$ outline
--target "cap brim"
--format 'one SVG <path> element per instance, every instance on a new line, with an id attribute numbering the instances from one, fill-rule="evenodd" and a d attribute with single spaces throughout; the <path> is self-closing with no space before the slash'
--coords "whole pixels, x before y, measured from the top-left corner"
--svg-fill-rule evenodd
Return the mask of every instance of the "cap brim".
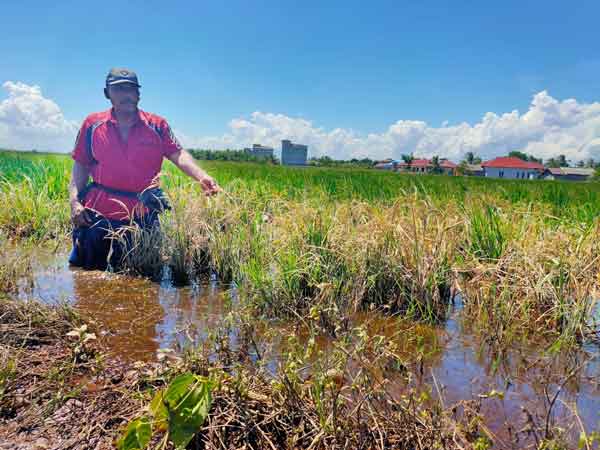
<path id="1" fill-rule="evenodd" d="M 137 87 L 139 88 L 142 86 L 130 80 L 116 80 L 108 83 L 106 84 L 109 86 L 119 84 L 127 83 L 132 84 Z"/>

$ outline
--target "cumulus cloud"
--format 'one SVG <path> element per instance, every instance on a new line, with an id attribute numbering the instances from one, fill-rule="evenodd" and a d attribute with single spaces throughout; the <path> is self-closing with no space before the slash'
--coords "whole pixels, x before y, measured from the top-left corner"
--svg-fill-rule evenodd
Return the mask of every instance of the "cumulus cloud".
<path id="1" fill-rule="evenodd" d="M 400 120 L 390 125 L 384 132 L 364 134 L 351 129 L 338 128 L 327 130 L 306 119 L 265 112 L 254 112 L 248 117 L 235 118 L 228 123 L 228 132 L 219 136 L 195 136 L 176 129 L 176 134 L 186 148 L 240 148 L 258 143 L 279 149 L 281 139 L 287 139 L 308 145 L 310 156 L 326 155 L 340 159 L 368 157 L 378 159 L 389 157 L 399 159 L 403 153 L 426 157 L 437 155 L 459 161 L 469 150 L 485 159 L 506 154 L 515 149 L 546 159 L 563 153 L 571 162 L 589 158 L 600 160 L 600 103 L 580 103 L 573 99 L 559 101 L 544 91 L 535 94 L 526 112 L 515 111 L 500 114 L 488 111 L 476 124 L 463 123 L 452 125 L 445 123 L 436 128 L 422 121 Z M 64 151 L 71 150 L 79 123 L 65 118 L 59 106 L 43 96 L 40 87 L 8 81 L 1 86 L 8 92 L 8 98 L 0 102 L 0 147 L 23 149 L 33 148 Z"/>
<path id="2" fill-rule="evenodd" d="M 571 99 L 560 101 L 553 98 L 544 90 L 534 96 L 528 110 L 522 114 L 516 111 L 500 114 L 489 112 L 476 124 L 461 123 L 456 125 L 444 124 L 440 127 L 433 127 L 422 121 L 400 120 L 393 124 L 383 133 L 360 134 L 352 130 L 344 129 L 325 130 L 302 118 L 294 118 L 279 114 L 255 112 L 248 118 L 236 118 L 229 123 L 229 132 L 221 136 L 206 138 L 183 138 L 184 144 L 189 147 L 216 148 L 238 148 L 258 143 L 279 148 L 281 139 L 290 139 L 295 142 L 308 144 L 311 156 L 327 155 L 341 159 L 368 157 L 375 158 L 391 157 L 399 159 L 401 155 L 411 153 L 425 157 L 438 155 L 459 161 L 469 150 L 486 159 L 505 154 L 513 150 L 519 150 L 545 159 L 563 154 L 573 161 L 589 158 L 600 159 L 600 103 L 583 104 Z"/>
<path id="3" fill-rule="evenodd" d="M 77 123 L 66 119 L 58 105 L 51 100 L 44 97 L 40 87 L 35 85 L 29 85 L 19 82 L 6 81 L 1 87 L 8 93 L 8 97 L 0 103 L 0 147 L 20 150 L 33 149 L 59 151 L 68 151 L 72 148 L 78 127 Z"/>

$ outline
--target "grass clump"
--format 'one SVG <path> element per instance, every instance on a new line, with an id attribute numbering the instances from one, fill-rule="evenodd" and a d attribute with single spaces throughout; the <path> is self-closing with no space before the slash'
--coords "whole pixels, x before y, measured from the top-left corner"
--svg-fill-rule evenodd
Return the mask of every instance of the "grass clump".
<path id="1" fill-rule="evenodd" d="M 502 255 L 506 247 L 507 240 L 505 228 L 498 209 L 490 205 L 485 205 L 479 208 L 474 207 L 466 214 L 468 218 L 468 234 L 470 246 L 468 251 L 477 258 L 483 260 L 498 260 Z"/>
<path id="2" fill-rule="evenodd" d="M 561 226 L 554 230 L 539 227 L 534 221 L 524 233 L 508 242 L 505 252 L 498 260 L 485 263 L 475 260 L 469 273 L 474 276 L 467 280 L 463 286 L 466 312 L 475 319 L 474 323 L 493 328 L 497 341 L 507 341 L 516 336 L 559 339 L 562 344 L 571 345 L 598 334 L 598 330 L 591 329 L 589 320 L 596 303 L 600 262 L 596 228 L 576 228 Z"/>
<path id="3" fill-rule="evenodd" d="M 18 293 L 20 284 L 26 288 L 31 287 L 30 275 L 32 270 L 31 257 L 28 250 L 23 248 L 18 248 L 9 242 L 6 237 L 0 235 L 0 297 Z"/>
<path id="4" fill-rule="evenodd" d="M 9 238 L 26 239 L 37 241 L 60 238 L 65 235 L 69 228 L 69 211 L 67 201 L 67 189 L 70 167 L 70 162 L 59 156 L 35 160 L 1 154 L 0 159 L 0 204 L 11 206 L 0 209 L 0 228 Z"/>

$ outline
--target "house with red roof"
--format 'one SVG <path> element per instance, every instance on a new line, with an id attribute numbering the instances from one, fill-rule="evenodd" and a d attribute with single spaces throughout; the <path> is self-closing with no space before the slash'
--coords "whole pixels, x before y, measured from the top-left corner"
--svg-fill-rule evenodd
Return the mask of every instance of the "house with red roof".
<path id="1" fill-rule="evenodd" d="M 514 179 L 537 179 L 544 173 L 545 167 L 540 163 L 527 161 L 514 157 L 497 157 L 497 158 L 482 163 L 481 166 L 484 172 L 484 176 L 488 177 Z"/>
<path id="2" fill-rule="evenodd" d="M 403 162 L 398 164 L 398 170 L 407 172 L 420 173 L 430 173 L 434 170 L 434 165 L 432 161 L 428 159 L 413 159 L 409 165 L 409 163 Z M 439 159 L 439 167 L 441 168 L 442 172 L 448 175 L 455 175 L 456 170 L 458 166 L 454 163 L 446 159 Z"/>

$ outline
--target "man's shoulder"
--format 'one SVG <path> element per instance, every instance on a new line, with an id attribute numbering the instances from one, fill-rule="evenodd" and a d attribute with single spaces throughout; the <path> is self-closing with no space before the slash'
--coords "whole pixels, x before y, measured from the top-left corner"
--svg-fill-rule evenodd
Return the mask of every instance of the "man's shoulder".
<path id="1" fill-rule="evenodd" d="M 110 108 L 109 110 L 97 112 L 94 112 L 90 114 L 86 117 L 84 121 L 84 125 L 88 125 L 88 126 L 96 123 L 103 122 L 107 121 L 111 116 Z"/>
<path id="2" fill-rule="evenodd" d="M 139 110 L 140 117 L 148 123 L 157 125 L 161 126 L 167 123 L 166 119 L 161 116 L 160 115 L 141 110 Z"/>

